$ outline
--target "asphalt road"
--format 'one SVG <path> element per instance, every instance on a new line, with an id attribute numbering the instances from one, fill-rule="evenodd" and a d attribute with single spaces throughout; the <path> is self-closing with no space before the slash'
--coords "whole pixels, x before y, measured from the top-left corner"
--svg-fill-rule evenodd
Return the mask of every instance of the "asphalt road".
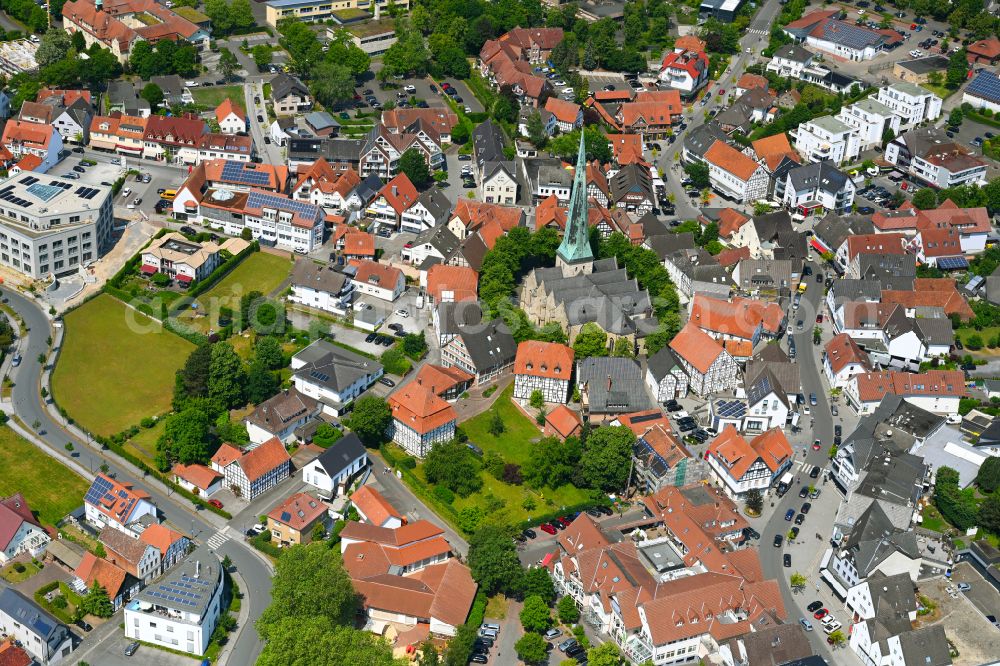
<path id="1" fill-rule="evenodd" d="M 200 543 L 210 540 L 220 558 L 228 555 L 249 586 L 244 592 L 244 604 L 249 604 L 249 626 L 243 627 L 228 654 L 228 661 L 234 664 L 252 664 L 264 646 L 252 626 L 270 600 L 271 572 L 260 556 L 239 538 L 239 525 L 217 537 L 216 533 L 226 528 L 224 519 L 214 514 L 198 510 L 184 499 L 173 494 L 157 481 L 143 478 L 143 474 L 89 440 L 84 441 L 69 431 L 61 421 L 57 421 L 43 405 L 39 390 L 43 367 L 37 360 L 39 354 L 48 354 L 48 345 L 45 338 L 55 334 L 47 317 L 37 304 L 11 289 L 0 286 L 0 293 L 23 319 L 29 334 L 18 341 L 18 350 L 23 358 L 22 363 L 10 372 L 14 384 L 11 398 L 14 412 L 53 452 L 65 458 L 70 457 L 80 467 L 96 473 L 105 463 L 118 480 L 147 490 L 166 523 Z M 75 446 L 72 455 L 63 448 L 70 442 Z"/>

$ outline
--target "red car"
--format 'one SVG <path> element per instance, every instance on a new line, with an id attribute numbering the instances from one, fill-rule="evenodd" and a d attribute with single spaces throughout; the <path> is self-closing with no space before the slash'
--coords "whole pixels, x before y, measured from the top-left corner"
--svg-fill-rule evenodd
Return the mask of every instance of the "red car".
<path id="1" fill-rule="evenodd" d="M 551 525 L 547 523 L 540 525 L 539 529 L 546 533 L 554 536 L 557 532 L 556 528 Z"/>
<path id="2" fill-rule="evenodd" d="M 822 323 L 823 321 L 823 314 L 821 313 L 817 315 L 816 319 L 816 323 Z"/>
<path id="3" fill-rule="evenodd" d="M 554 520 L 557 522 L 564 528 L 566 528 L 573 522 L 569 518 L 565 517 L 561 517 Z"/>
<path id="4" fill-rule="evenodd" d="M 828 615 L 828 611 L 825 607 L 820 609 L 814 613 L 814 618 L 818 620 L 819 620 Z"/>
<path id="5" fill-rule="evenodd" d="M 820 440 L 815 440 L 812 446 L 812 449 L 819 451 L 821 447 Z"/>
<path id="6" fill-rule="evenodd" d="M 209 504 L 216 508 L 220 509 L 224 508 L 222 502 L 217 499 L 211 499 L 210 501 L 209 499 Z"/>

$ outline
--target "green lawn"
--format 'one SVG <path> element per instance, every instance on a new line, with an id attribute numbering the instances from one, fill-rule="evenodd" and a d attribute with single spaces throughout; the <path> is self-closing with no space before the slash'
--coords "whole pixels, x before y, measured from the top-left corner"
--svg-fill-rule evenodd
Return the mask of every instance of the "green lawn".
<path id="1" fill-rule="evenodd" d="M 955 334 L 967 347 L 968 339 L 974 335 L 979 335 L 983 344 L 983 350 L 988 350 L 986 346 L 991 339 L 1000 335 L 1000 327 L 986 327 L 980 330 L 970 327 L 962 327 L 955 330 Z M 975 350 L 967 350 L 971 352 Z"/>
<path id="2" fill-rule="evenodd" d="M 3 579 L 12 584 L 16 584 L 25 581 L 40 571 L 39 567 L 29 560 L 28 562 L 21 563 L 24 571 L 19 573 L 16 569 L 17 564 L 10 564 L 5 568 L 0 575 Z"/>
<path id="3" fill-rule="evenodd" d="M 52 379 L 54 397 L 70 416 L 94 433 L 108 436 L 137 423 L 144 417 L 169 411 L 175 375 L 195 346 L 165 329 L 158 322 L 130 309 L 109 295 L 101 295 L 65 316 L 66 333 L 62 348 Z"/>
<path id="4" fill-rule="evenodd" d="M 17 492 L 22 492 L 29 506 L 43 524 L 53 525 L 82 503 L 82 499 L 88 487 L 87 482 L 55 459 L 21 437 L 7 427 L 0 427 L 0 468 L 3 472 L 0 476 L 0 496 L 7 497 Z"/>
<path id="5" fill-rule="evenodd" d="M 243 86 L 239 85 L 232 85 L 220 87 L 199 87 L 192 90 L 192 95 L 196 103 L 214 108 L 221 104 L 224 99 L 229 98 L 241 107 L 244 106 L 245 98 Z"/>
<path id="6" fill-rule="evenodd" d="M 922 519 L 921 526 L 930 530 L 943 533 L 948 526 L 947 523 L 938 511 L 933 505 L 928 504 L 922 511 Z"/>
<path id="7" fill-rule="evenodd" d="M 955 93 L 957 89 L 952 89 L 942 85 L 937 86 L 926 82 L 920 86 L 932 92 L 942 98 L 942 100 L 946 99 L 950 96 Z"/>
<path id="8" fill-rule="evenodd" d="M 187 308 L 177 314 L 177 318 L 184 324 L 204 333 L 210 329 L 218 327 L 218 316 L 222 307 L 238 310 L 241 296 L 252 291 L 259 291 L 266 296 L 278 288 L 291 272 L 292 262 L 287 258 L 263 252 L 257 252 L 250 255 L 224 278 L 207 291 L 197 297 L 198 309 Z"/>
<path id="9" fill-rule="evenodd" d="M 542 437 L 541 431 L 511 401 L 513 383 L 499 397 L 492 408 L 497 410 L 505 425 L 505 431 L 498 437 L 490 434 L 489 429 L 491 418 L 491 411 L 485 412 L 460 424 L 461 429 L 465 432 L 469 439 L 485 451 L 494 451 L 509 461 L 520 464 L 527 460 L 534 442 Z"/>
<path id="10" fill-rule="evenodd" d="M 165 430 L 166 420 L 161 418 L 152 428 L 146 429 L 141 429 L 139 433 L 134 437 L 126 441 L 124 446 L 125 450 L 143 459 L 150 465 L 154 465 L 154 461 L 156 453 L 156 445 L 158 440 Z"/>

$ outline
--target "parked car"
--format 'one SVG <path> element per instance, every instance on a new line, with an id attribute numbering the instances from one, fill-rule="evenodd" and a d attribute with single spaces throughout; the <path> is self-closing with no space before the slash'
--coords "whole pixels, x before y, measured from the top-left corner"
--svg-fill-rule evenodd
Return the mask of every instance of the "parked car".
<path id="1" fill-rule="evenodd" d="M 958 583 L 958 590 L 961 592 L 967 592 L 971 590 L 971 585 L 968 583 L 960 582 L 962 583 Z"/>
<path id="2" fill-rule="evenodd" d="M 137 641 L 133 641 L 126 646 L 124 650 L 124 654 L 129 657 L 133 656 L 140 647 L 140 643 Z"/>
<path id="3" fill-rule="evenodd" d="M 218 509 L 222 509 L 223 508 L 223 504 L 220 500 L 216 499 L 210 499 L 208 502 L 210 505 Z"/>
<path id="4" fill-rule="evenodd" d="M 786 511 L 785 518 L 786 521 L 791 521 L 795 515 L 795 510 L 790 508 Z"/>
<path id="5" fill-rule="evenodd" d="M 544 637 L 549 640 L 557 637 L 562 635 L 562 630 L 555 628 L 551 628 L 545 632 Z"/>
<path id="6" fill-rule="evenodd" d="M 551 535 L 555 535 L 557 533 L 557 529 L 551 525 L 546 523 L 539 526 L 539 529 L 544 532 Z"/>
<path id="7" fill-rule="evenodd" d="M 813 627 L 811 622 L 805 618 L 801 618 L 800 623 L 803 627 L 805 631 L 809 632 L 813 631 Z"/>
<path id="8" fill-rule="evenodd" d="M 805 519 L 805 515 L 800 513 L 795 517 L 794 524 L 797 525 L 801 525 L 803 524 Z"/>
<path id="9" fill-rule="evenodd" d="M 815 600 L 806 607 L 808 612 L 813 613 L 823 607 L 823 601 Z"/>
<path id="10" fill-rule="evenodd" d="M 813 479 L 817 479 L 822 469 L 818 466 L 814 466 L 809 475 Z M 808 509 L 802 512 L 804 513 L 808 513 Z M 807 504 L 803 507 L 808 506 Z"/>
<path id="11" fill-rule="evenodd" d="M 814 612 L 813 616 L 815 619 L 820 620 L 829 614 L 829 611 L 825 608 L 821 608 Z"/>
<path id="12" fill-rule="evenodd" d="M 791 566 L 791 556 L 788 552 L 783 555 L 783 564 L 785 568 L 790 568 Z"/>
<path id="13" fill-rule="evenodd" d="M 808 495 L 808 486 L 802 486 L 799 492 L 799 497 L 805 499 Z"/>
<path id="14" fill-rule="evenodd" d="M 575 639 L 570 638 L 557 645 L 558 649 L 562 652 L 566 652 L 570 648 L 578 644 Z"/>
<path id="15" fill-rule="evenodd" d="M 782 546 L 783 542 L 783 536 L 780 534 L 776 534 L 773 541 L 773 545 L 775 548 L 779 548 Z"/>
<path id="16" fill-rule="evenodd" d="M 389 387 L 395 387 L 395 382 L 388 378 L 383 376 L 378 380 L 380 384 Z"/>
<path id="17" fill-rule="evenodd" d="M 522 533 L 526 538 L 533 539 L 537 537 L 537 533 L 533 530 L 529 528 L 530 529 L 524 529 Z"/>

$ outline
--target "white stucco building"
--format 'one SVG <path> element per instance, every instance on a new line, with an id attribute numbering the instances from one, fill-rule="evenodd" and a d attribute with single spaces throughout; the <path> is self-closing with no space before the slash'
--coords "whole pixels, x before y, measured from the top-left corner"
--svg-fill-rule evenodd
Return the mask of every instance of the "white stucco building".
<path id="1" fill-rule="evenodd" d="M 860 137 L 854 128 L 832 116 L 823 116 L 804 123 L 789 133 L 793 138 L 795 148 L 804 159 L 814 162 L 828 160 L 838 165 L 858 157 L 861 149 Z"/>

